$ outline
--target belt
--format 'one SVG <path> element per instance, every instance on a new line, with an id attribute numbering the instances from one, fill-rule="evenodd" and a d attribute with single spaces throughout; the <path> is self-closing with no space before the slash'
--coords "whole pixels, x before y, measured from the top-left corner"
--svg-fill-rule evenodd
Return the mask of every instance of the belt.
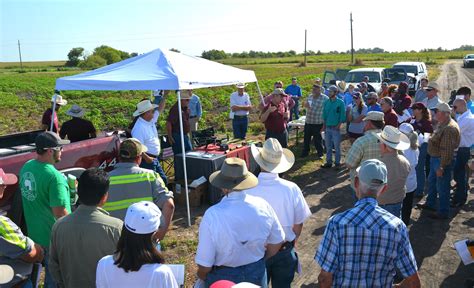
<path id="1" fill-rule="evenodd" d="M 263 260 L 263 258 L 255 262 L 239 266 L 235 267 L 223 266 L 213 266 L 212 269 L 214 270 L 218 270 L 222 269 L 227 268 L 233 269 L 242 267 L 247 266 L 251 264 L 253 264 Z"/>
<path id="2" fill-rule="evenodd" d="M 293 248 L 295 243 L 295 240 L 291 241 L 288 241 L 284 242 L 279 250 L 280 251 L 285 251 L 285 250 Z"/>
<path id="3" fill-rule="evenodd" d="M 249 116 L 245 115 L 234 115 L 234 119 L 237 118 L 246 118 Z"/>

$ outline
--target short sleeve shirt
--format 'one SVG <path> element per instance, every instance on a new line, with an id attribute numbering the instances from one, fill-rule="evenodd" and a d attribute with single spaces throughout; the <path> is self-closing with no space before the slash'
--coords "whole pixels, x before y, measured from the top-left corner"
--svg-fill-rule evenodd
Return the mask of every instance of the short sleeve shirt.
<path id="1" fill-rule="evenodd" d="M 64 207 L 71 214 L 69 189 L 65 177 L 54 166 L 48 163 L 41 162 L 34 159 L 27 162 L 20 171 L 20 179 L 19 183 L 21 189 L 23 209 L 28 231 L 28 235 L 37 243 L 48 248 L 50 241 L 50 236 L 52 227 L 56 220 L 51 208 L 55 207 Z"/>
<path id="2" fill-rule="evenodd" d="M 42 124 L 47 125 L 49 131 L 49 129 L 51 124 L 52 110 L 51 108 L 48 108 L 44 113 L 42 117 Z M 55 132 L 57 133 L 59 125 L 58 122 L 57 112 L 56 114 L 55 112 L 54 117 L 53 132 Z"/>
<path id="3" fill-rule="evenodd" d="M 133 137 L 139 140 L 142 144 L 146 146 L 148 151 L 147 152 L 157 157 L 160 153 L 160 142 L 157 129 L 155 124 L 153 120 L 148 122 L 141 117 L 139 117 L 134 126 L 131 132 L 132 136 Z"/>
<path id="4" fill-rule="evenodd" d="M 362 134 L 363 134 L 364 130 L 365 123 L 366 122 L 362 121 L 358 123 L 351 122 L 349 125 L 349 132 L 353 133 Z M 363 105 L 361 112 L 360 114 L 357 106 L 353 106 L 351 110 L 353 120 L 357 118 L 362 115 L 367 115 L 368 111 L 368 110 L 367 106 Z"/>
<path id="5" fill-rule="evenodd" d="M 286 107 L 285 103 L 281 102 L 280 102 L 276 110 L 268 115 L 268 117 L 264 123 L 265 125 L 266 130 L 269 131 L 276 133 L 283 133 L 286 128 L 286 121 L 285 117 Z M 264 110 L 261 112 L 264 113 L 268 110 L 270 106 L 276 106 L 272 103 L 268 104 L 270 105 L 265 106 Z"/>
<path id="6" fill-rule="evenodd" d="M 60 132 L 60 137 L 64 139 L 66 136 L 71 142 L 75 142 L 89 139 L 92 137 L 89 135 L 97 133 L 94 125 L 90 121 L 80 118 L 75 117 L 70 120 L 63 123 Z"/>
<path id="7" fill-rule="evenodd" d="M 272 207 L 264 200 L 258 197 L 251 196 L 242 191 L 240 192 L 231 192 L 226 196 L 217 204 L 209 208 L 204 215 L 199 228 L 199 241 L 196 256 L 196 263 L 205 267 L 221 266 L 236 267 L 256 262 L 264 257 L 266 244 L 277 244 L 283 242 L 285 236 L 281 225 Z"/>
<path id="8" fill-rule="evenodd" d="M 251 102 L 248 94 L 244 92 L 243 95 L 239 95 L 238 92 L 235 92 L 231 94 L 230 99 L 230 106 L 250 106 L 251 104 Z M 246 111 L 241 110 L 233 112 L 236 115 L 241 116 L 245 116 L 249 114 L 249 111 Z"/>
<path id="9" fill-rule="evenodd" d="M 172 127 L 172 132 L 175 133 L 179 133 L 180 131 L 179 116 L 178 109 L 178 105 L 179 104 L 175 103 L 170 110 L 169 113 L 167 121 L 171 123 Z M 182 106 L 182 117 L 184 134 L 188 134 L 190 131 L 190 125 L 189 121 L 190 113 L 188 107 Z"/>

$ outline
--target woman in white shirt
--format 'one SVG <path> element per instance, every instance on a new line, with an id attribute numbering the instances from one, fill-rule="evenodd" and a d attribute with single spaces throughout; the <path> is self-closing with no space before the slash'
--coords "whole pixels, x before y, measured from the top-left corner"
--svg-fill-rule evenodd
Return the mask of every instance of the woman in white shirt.
<path id="1" fill-rule="evenodd" d="M 402 123 L 399 127 L 400 132 L 406 135 L 410 140 L 410 148 L 403 151 L 404 156 L 406 157 L 410 164 L 410 171 L 406 181 L 406 190 L 407 192 L 402 205 L 402 220 L 408 227 L 410 220 L 412 210 L 414 193 L 417 187 L 416 167 L 418 162 L 419 155 L 418 142 L 418 136 L 414 129 L 412 125 L 408 123 Z"/>
<path id="2" fill-rule="evenodd" d="M 365 124 L 363 118 L 368 114 L 368 108 L 364 102 L 362 96 L 360 92 L 353 93 L 353 100 L 354 104 L 351 107 L 349 111 L 347 111 L 347 119 L 349 123 L 348 133 L 351 144 L 358 138 L 364 135 L 364 130 Z"/>
<path id="3" fill-rule="evenodd" d="M 117 287 L 148 287 L 177 288 L 179 287 L 173 274 L 170 268 L 162 264 L 164 261 L 162 254 L 156 249 L 156 244 L 153 237 L 159 227 L 160 223 L 161 212 L 157 206 L 153 203 L 148 201 L 141 201 L 130 206 L 127 211 L 124 221 L 124 226 L 119 240 L 117 246 L 117 250 L 114 255 L 109 255 L 102 258 L 98 263 L 96 277 L 96 285 L 98 288 Z"/>

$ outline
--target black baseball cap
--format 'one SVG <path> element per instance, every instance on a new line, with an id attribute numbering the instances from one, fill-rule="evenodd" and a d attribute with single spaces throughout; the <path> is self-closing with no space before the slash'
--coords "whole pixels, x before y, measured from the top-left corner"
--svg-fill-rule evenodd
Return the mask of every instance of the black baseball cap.
<path id="1" fill-rule="evenodd" d="M 37 149 L 43 149 L 54 148 L 59 147 L 66 144 L 68 144 L 71 142 L 68 140 L 64 140 L 60 138 L 57 134 L 50 131 L 49 131 L 41 133 L 37 136 L 35 140 L 35 144 Z"/>

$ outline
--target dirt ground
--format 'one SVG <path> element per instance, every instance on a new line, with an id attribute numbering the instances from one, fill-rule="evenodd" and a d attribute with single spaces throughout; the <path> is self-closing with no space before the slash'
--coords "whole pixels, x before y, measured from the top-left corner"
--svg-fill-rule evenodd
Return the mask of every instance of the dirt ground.
<path id="1" fill-rule="evenodd" d="M 462 263 L 454 248 L 455 241 L 467 238 L 474 239 L 474 189 L 471 189 L 468 198 L 468 203 L 460 208 L 452 209 L 449 220 L 431 220 L 424 211 L 413 209 L 412 220 L 409 227 L 410 238 L 419 268 L 419 272 L 423 287 L 464 287 L 464 281 L 468 278 L 474 278 L 474 263 L 466 267 Z M 349 182 L 348 170 L 319 169 L 322 162 L 315 159 L 314 155 L 298 160 L 302 144 L 302 138 L 300 134 L 300 144 L 291 147 L 298 159 L 294 166 L 284 177 L 295 182 L 301 187 L 312 212 L 312 215 L 305 224 L 297 249 L 303 269 L 303 273 L 295 278 L 292 287 L 318 287 L 317 278 L 321 268 L 313 261 L 315 252 L 323 236 L 327 220 L 333 215 L 351 208 L 353 203 Z M 472 88 L 474 79 L 474 69 L 463 69 L 461 61 L 448 61 L 442 67 L 440 77 L 436 80 L 442 89 L 440 96 L 444 99 L 450 96 L 448 91 L 467 85 Z M 187 240 L 188 246 L 194 246 L 197 242 L 197 233 L 198 225 L 206 207 L 192 209 L 192 220 L 193 224 L 191 228 L 186 227 L 187 220 L 184 207 L 177 207 L 173 228 L 168 237 L 176 239 L 175 244 Z M 179 259 L 187 263 L 187 287 L 192 287 L 195 277 L 196 270 L 192 248 L 183 251 L 172 245 L 167 250 L 170 262 Z M 343 155 L 345 155 L 349 146 L 348 141 L 343 141 Z M 471 180 L 471 187 L 474 187 L 474 182 Z"/>

